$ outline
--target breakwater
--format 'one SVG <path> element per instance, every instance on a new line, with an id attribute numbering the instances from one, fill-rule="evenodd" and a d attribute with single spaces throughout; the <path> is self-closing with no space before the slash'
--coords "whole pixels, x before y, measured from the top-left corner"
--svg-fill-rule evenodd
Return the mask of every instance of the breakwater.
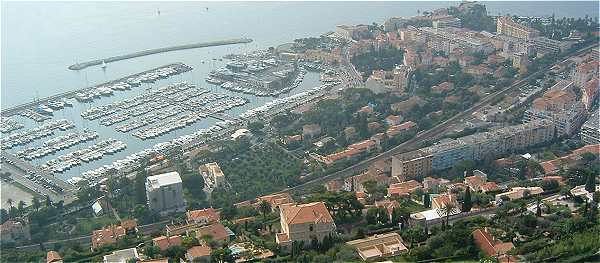
<path id="1" fill-rule="evenodd" d="M 144 56 L 160 53 L 168 52 L 173 51 L 206 47 L 228 45 L 249 43 L 253 41 L 252 39 L 244 38 L 237 39 L 233 39 L 217 41 L 197 43 L 153 49 L 146 50 L 123 55 L 116 56 L 100 59 L 75 64 L 68 67 L 71 70 L 80 70 L 92 66 L 99 65 L 103 63 L 108 63 L 123 60 Z"/>

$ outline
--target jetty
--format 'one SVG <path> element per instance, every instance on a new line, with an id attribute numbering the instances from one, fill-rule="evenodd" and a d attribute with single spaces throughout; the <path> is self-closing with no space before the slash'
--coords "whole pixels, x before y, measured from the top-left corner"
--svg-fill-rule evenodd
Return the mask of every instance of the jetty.
<path id="1" fill-rule="evenodd" d="M 123 55 L 116 56 L 100 59 L 75 64 L 68 67 L 71 70 L 80 70 L 91 66 L 100 65 L 104 63 L 108 63 L 123 60 L 144 56 L 160 53 L 162 53 L 180 50 L 200 48 L 216 46 L 251 43 L 254 40 L 247 38 L 240 38 L 238 39 L 233 39 L 217 41 L 206 42 L 190 44 L 159 48 L 146 50 Z"/>

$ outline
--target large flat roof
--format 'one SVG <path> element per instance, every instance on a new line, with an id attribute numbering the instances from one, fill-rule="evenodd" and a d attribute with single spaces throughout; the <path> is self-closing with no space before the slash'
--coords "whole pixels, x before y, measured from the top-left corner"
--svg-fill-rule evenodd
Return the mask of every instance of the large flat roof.
<path id="1" fill-rule="evenodd" d="M 176 172 L 171 172 L 147 177 L 147 181 L 151 182 L 153 188 L 157 188 L 163 186 L 174 184 L 182 182 L 181 178 L 178 172 L 174 171 Z"/>

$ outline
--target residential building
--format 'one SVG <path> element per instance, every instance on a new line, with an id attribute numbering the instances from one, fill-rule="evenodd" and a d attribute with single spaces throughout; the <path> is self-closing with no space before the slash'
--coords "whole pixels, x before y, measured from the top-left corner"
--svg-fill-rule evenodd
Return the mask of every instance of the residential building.
<path id="1" fill-rule="evenodd" d="M 182 239 L 180 235 L 177 235 L 173 236 L 168 236 L 170 237 L 160 236 L 152 239 L 153 246 L 155 246 L 159 247 L 161 251 L 164 251 L 171 247 L 176 246 L 181 246 L 182 242 Z"/>
<path id="2" fill-rule="evenodd" d="M 52 250 L 47 252 L 46 263 L 63 263 L 63 260 L 59 253 L 55 251 Z"/>
<path id="3" fill-rule="evenodd" d="M 581 131 L 581 137 L 582 141 L 586 144 L 600 144 L 600 109 L 596 109 L 595 111 L 582 126 Z"/>
<path id="4" fill-rule="evenodd" d="M 483 184 L 479 188 L 482 193 L 486 193 L 498 191 L 500 190 L 499 186 L 494 182 L 487 182 Z"/>
<path id="5" fill-rule="evenodd" d="M 199 210 L 186 211 L 186 217 L 189 222 L 208 224 L 215 223 L 220 221 L 220 216 L 219 214 L 214 208 L 210 207 L 211 208 L 207 208 Z"/>
<path id="6" fill-rule="evenodd" d="M 128 234 L 137 232 L 137 222 L 134 220 L 126 220 L 122 221 L 121 225 L 110 225 L 106 227 L 99 230 L 93 230 L 91 240 L 92 245 L 91 249 L 95 250 L 105 245 L 114 244 L 119 240 L 123 238 Z"/>
<path id="7" fill-rule="evenodd" d="M 182 221 L 184 222 L 174 222 L 165 226 L 166 235 L 168 236 L 179 235 L 188 235 L 193 232 L 197 229 L 203 226 L 206 226 L 206 222 L 201 221 L 197 222 L 186 220 Z"/>
<path id="8" fill-rule="evenodd" d="M 409 180 L 409 181 L 391 184 L 388 188 L 388 196 L 408 196 L 412 193 L 418 189 L 423 189 L 422 184 L 417 181 L 413 180 Z"/>
<path id="9" fill-rule="evenodd" d="M 399 29 L 404 28 L 409 21 L 409 19 L 402 17 L 391 17 L 384 22 L 384 31 L 389 32 L 397 31 Z"/>
<path id="10" fill-rule="evenodd" d="M 379 172 L 365 171 L 367 172 L 362 173 L 358 175 L 347 178 L 344 181 L 344 190 L 348 191 L 359 192 L 365 192 L 364 182 L 365 183 L 369 181 L 373 181 L 376 182 L 378 186 L 388 185 L 389 181 L 389 177 Z"/>
<path id="11" fill-rule="evenodd" d="M 520 71 L 518 73 L 523 74 L 527 72 L 527 66 L 529 65 L 529 61 L 528 57 L 525 53 L 517 52 L 512 55 L 512 67 Z"/>
<path id="12" fill-rule="evenodd" d="M 600 85 L 599 81 L 597 77 L 595 77 L 588 81 L 585 85 L 581 90 L 582 94 L 582 102 L 584 105 L 586 110 L 591 110 L 592 108 L 595 104 L 598 98 L 598 94 L 600 93 Z"/>
<path id="13" fill-rule="evenodd" d="M 380 207 L 386 209 L 388 215 L 388 219 L 391 223 L 393 218 L 393 213 L 394 209 L 397 209 L 401 207 L 400 203 L 398 201 L 394 200 L 385 199 L 380 201 L 375 201 L 375 205 L 376 207 Z"/>
<path id="14" fill-rule="evenodd" d="M 447 194 L 442 194 L 435 196 L 432 198 L 431 207 L 435 209 L 443 209 L 448 206 L 452 206 L 456 208 L 458 208 L 458 204 L 457 197 L 453 194 L 445 193 Z"/>
<path id="15" fill-rule="evenodd" d="M 537 52 L 540 53 L 558 53 L 563 52 L 570 48 L 572 46 L 573 42 L 567 41 L 561 41 L 555 40 L 539 36 L 541 37 L 537 37 L 533 38 L 533 43 Z"/>
<path id="16" fill-rule="evenodd" d="M 362 239 L 353 240 L 345 243 L 355 248 L 358 254 L 362 260 L 367 261 L 388 257 L 396 256 L 404 252 L 409 251 L 403 243 L 401 236 L 397 233 L 388 233 L 386 234 L 376 235 L 367 237 Z"/>
<path id="17" fill-rule="evenodd" d="M 567 81 L 561 81 L 554 86 L 541 97 L 534 100 L 531 107 L 524 113 L 524 122 L 527 123 L 534 121 L 545 120 L 551 122 L 555 127 L 558 136 L 574 134 L 579 128 L 585 120 L 585 107 L 581 102 L 577 101 L 576 96 L 570 89 L 572 83 Z"/>
<path id="18" fill-rule="evenodd" d="M 427 47 L 435 51 L 441 51 L 448 54 L 455 49 L 462 49 L 469 53 L 481 52 L 486 55 L 492 53 L 495 49 L 491 42 L 476 38 L 471 35 L 465 34 L 460 30 L 451 27 L 445 28 L 438 28 L 422 27 L 417 29 L 425 35 L 427 40 Z"/>
<path id="19" fill-rule="evenodd" d="M 594 192 L 589 192 L 585 189 L 585 185 L 582 185 L 576 186 L 570 190 L 571 195 L 575 197 L 579 197 L 587 199 L 588 202 L 592 202 L 593 200 L 593 196 L 595 192 L 600 192 L 600 184 L 596 184 Z"/>
<path id="20" fill-rule="evenodd" d="M 380 147 L 377 141 L 369 139 L 348 146 L 345 150 L 328 155 L 320 158 L 320 161 L 328 165 L 329 165 L 337 161 L 351 158 L 363 153 L 371 151 Z M 348 135 L 348 133 L 345 134 Z M 346 132 L 347 128 L 345 131 Z"/>
<path id="21" fill-rule="evenodd" d="M 306 245 L 310 244 L 311 240 L 315 237 L 320 243 L 326 236 L 335 234 L 336 226 L 331 215 L 322 201 L 312 203 L 296 205 L 287 205 L 281 206 L 280 211 L 281 233 L 276 234 L 276 240 L 277 244 L 287 249 L 291 247 L 292 242 L 297 241 L 301 241 Z"/>
<path id="22" fill-rule="evenodd" d="M 483 229 L 477 229 L 473 231 L 473 238 L 476 244 L 480 250 L 484 252 L 488 256 L 495 257 L 501 262 L 518 262 L 518 259 L 511 256 L 506 253 L 515 247 L 511 242 L 503 242 L 494 238 L 488 230 L 487 227 Z"/>
<path id="23" fill-rule="evenodd" d="M 19 240 L 29 240 L 30 238 L 29 226 L 22 222 L 10 219 L 0 225 L 0 242 L 2 243 L 15 242 Z"/>
<path id="24" fill-rule="evenodd" d="M 425 177 L 423 181 L 423 187 L 425 190 L 429 190 L 432 189 L 436 187 L 442 186 L 447 184 L 451 182 L 450 181 L 446 179 L 442 178 L 435 178 L 431 177 L 427 176 L 429 177 Z"/>
<path id="25" fill-rule="evenodd" d="M 409 178 L 413 178 L 422 177 L 428 175 L 432 170 L 432 162 L 433 156 L 421 150 L 414 151 L 398 155 L 392 157 L 392 171 L 391 175 L 394 177 L 398 177 L 402 182 Z"/>
<path id="26" fill-rule="evenodd" d="M 274 212 L 275 211 L 282 205 L 291 204 L 295 203 L 292 197 L 289 193 L 285 192 L 287 193 L 280 193 L 262 196 L 257 198 L 255 204 L 257 208 L 260 204 L 262 201 L 268 202 Z"/>
<path id="27" fill-rule="evenodd" d="M 520 24 L 514 21 L 509 17 L 504 16 L 498 18 L 497 23 L 497 34 L 507 35 L 508 36 L 526 40 L 531 40 L 539 35 L 539 31 Z"/>
<path id="28" fill-rule="evenodd" d="M 386 135 L 390 138 L 400 135 L 404 135 L 415 129 L 417 126 L 417 124 L 411 121 L 407 121 L 398 125 L 393 125 L 389 127 L 386 131 Z"/>
<path id="29" fill-rule="evenodd" d="M 213 189 L 219 187 L 223 186 L 225 182 L 225 178 L 224 174 L 221 169 L 217 163 L 213 162 L 214 163 L 209 163 L 199 166 L 199 172 L 202 176 L 205 184 L 205 188 Z"/>
<path id="30" fill-rule="evenodd" d="M 211 236 L 213 240 L 220 241 L 229 241 L 235 237 L 235 233 L 232 232 L 229 228 L 224 226 L 220 223 L 216 223 L 209 225 L 200 227 L 195 230 L 196 232 L 196 236 L 199 240 L 203 238 L 201 237 L 207 236 Z"/>
<path id="31" fill-rule="evenodd" d="M 126 263 L 130 261 L 128 260 L 134 259 L 138 260 L 140 257 L 136 248 L 130 248 L 126 249 L 114 251 L 110 254 L 103 256 L 103 262 L 106 263 Z"/>
<path id="32" fill-rule="evenodd" d="M 201 260 L 207 260 L 205 261 L 210 262 L 212 249 L 208 246 L 204 245 L 200 245 L 198 246 L 194 246 L 187 250 L 185 257 L 188 261 L 189 262 L 196 262 L 196 260 L 200 262 L 204 262 Z"/>
<path id="33" fill-rule="evenodd" d="M 174 212 L 181 212 L 185 211 L 186 205 L 183 196 L 182 180 L 178 172 L 171 172 L 169 173 L 161 174 L 147 177 L 146 184 L 146 193 L 148 205 L 151 210 L 163 214 Z"/>
<path id="34" fill-rule="evenodd" d="M 577 65 L 571 76 L 575 85 L 578 87 L 584 87 L 586 83 L 593 78 L 598 76 L 599 68 L 599 64 L 597 60 L 591 60 L 593 61 L 584 62 Z"/>
<path id="35" fill-rule="evenodd" d="M 474 176 L 469 176 L 464 178 L 464 182 L 471 190 L 476 192 L 481 190 L 481 187 L 486 183 L 487 179 L 487 175 L 484 173 L 478 170 L 474 170 L 473 172 Z"/>
<path id="36" fill-rule="evenodd" d="M 495 200 L 497 204 L 498 204 L 502 203 L 504 199 L 512 201 L 523 198 L 523 197 L 530 196 L 538 195 L 544 192 L 544 190 L 540 187 L 513 187 L 510 191 L 498 194 L 495 195 Z"/>
<path id="37" fill-rule="evenodd" d="M 568 155 L 551 160 L 540 163 L 546 175 L 556 174 L 562 169 L 568 169 L 582 164 L 582 158 L 581 156 L 585 153 L 592 153 L 600 156 L 600 143 L 590 144 L 577 149 Z"/>
<path id="38" fill-rule="evenodd" d="M 335 180 L 328 181 L 325 185 L 327 191 L 334 192 L 338 192 L 343 190 L 344 188 L 344 183 L 343 181 L 339 179 L 335 179 Z"/>
<path id="39" fill-rule="evenodd" d="M 339 36 L 345 39 L 350 40 L 358 40 L 369 33 L 369 30 L 367 25 L 360 25 L 352 26 L 342 25 L 338 25 L 337 27 L 336 25 L 335 33 Z"/>

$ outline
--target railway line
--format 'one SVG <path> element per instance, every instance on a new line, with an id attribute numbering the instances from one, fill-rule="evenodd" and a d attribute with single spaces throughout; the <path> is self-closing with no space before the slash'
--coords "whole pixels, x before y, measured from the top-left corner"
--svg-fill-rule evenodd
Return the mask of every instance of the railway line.
<path id="1" fill-rule="evenodd" d="M 525 85 L 531 79 L 543 74 L 555 65 L 564 62 L 566 59 L 546 67 L 520 80 L 508 87 L 499 91 L 490 94 L 482 98 L 481 100 L 471 107 L 441 123 L 419 134 L 405 142 L 387 151 L 359 162 L 351 166 L 323 177 L 317 178 L 299 185 L 285 189 L 279 192 L 292 192 L 302 194 L 319 184 L 332 180 L 340 178 L 346 178 L 366 170 L 370 165 L 378 161 L 390 159 L 392 156 L 420 148 L 422 142 L 434 140 L 446 132 L 450 127 L 466 118 L 471 116 L 475 112 L 488 105 L 492 100 L 498 96 L 506 95 L 512 91 Z M 594 44 L 580 49 L 568 55 L 568 57 L 579 55 L 588 51 L 593 48 L 598 47 L 598 44 Z"/>

